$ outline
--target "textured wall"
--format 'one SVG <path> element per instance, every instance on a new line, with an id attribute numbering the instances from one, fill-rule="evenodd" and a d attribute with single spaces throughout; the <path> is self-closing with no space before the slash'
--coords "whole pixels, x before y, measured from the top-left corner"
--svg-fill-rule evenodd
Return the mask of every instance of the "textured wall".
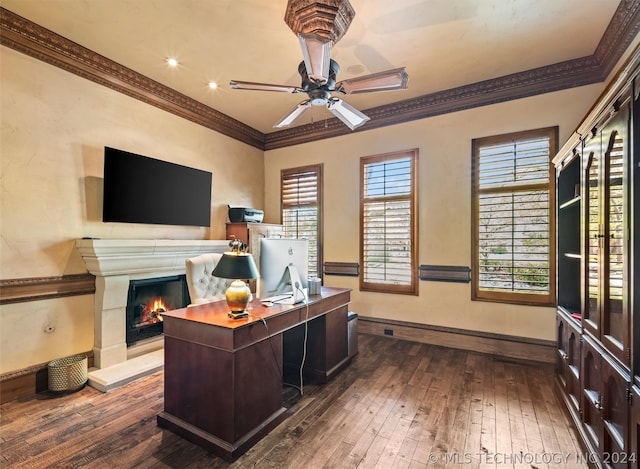
<path id="1" fill-rule="evenodd" d="M 263 153 L 259 150 L 7 48 L 2 47 L 1 102 L 0 243 L 0 279 L 59 276 L 87 272 L 74 244 L 75 239 L 85 237 L 151 239 L 224 239 L 228 205 L 263 207 Z M 107 223 L 101 222 L 103 154 L 105 145 L 213 172 L 211 228 Z M 93 295 L 6 305 L 0 310 L 0 374 L 90 349 L 93 344 Z M 53 323 L 57 325 L 53 333 L 43 333 L 44 326 Z"/>

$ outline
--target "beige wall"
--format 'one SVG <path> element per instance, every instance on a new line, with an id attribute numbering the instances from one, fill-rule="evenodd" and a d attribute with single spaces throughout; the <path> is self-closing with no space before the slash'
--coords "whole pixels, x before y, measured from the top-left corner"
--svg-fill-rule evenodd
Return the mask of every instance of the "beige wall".
<path id="1" fill-rule="evenodd" d="M 146 239 L 224 239 L 228 205 L 263 207 L 263 152 L 188 121 L 2 46 L 1 52 L 1 107 L 2 125 L 0 139 L 0 194 L 1 212 L 0 279 L 56 276 L 87 272 L 74 244 L 74 240 L 83 237 Z M 211 228 L 182 227 L 112 223 L 101 222 L 103 151 L 105 145 L 213 172 Z M 4 305 L 0 311 L 0 374 L 91 349 L 93 345 L 93 295 Z M 46 325 L 54 325 L 55 332 L 43 332 Z"/>
<path id="2" fill-rule="evenodd" d="M 604 85 L 593 85 L 469 110 L 326 140 L 265 152 L 265 208 L 272 222 L 278 222 L 280 169 L 311 164 L 324 163 L 324 206 L 324 261 L 339 262 L 359 262 L 359 160 L 361 156 L 415 148 L 419 148 L 419 264 L 471 266 L 471 139 L 522 130 L 558 125 L 560 132 L 560 144 L 566 140 L 597 98 Z M 352 287 L 352 309 L 360 315 L 548 340 L 555 340 L 555 309 L 550 307 L 530 307 L 471 301 L 470 284 L 420 281 L 420 296 L 409 296 L 359 292 L 357 278 L 325 276 L 325 285 Z"/>
<path id="3" fill-rule="evenodd" d="M 56 276 L 87 272 L 73 242 L 80 237 L 121 238 L 223 239 L 227 204 L 265 208 L 265 222 L 279 222 L 279 169 L 323 162 L 325 179 L 325 261 L 358 262 L 359 157 L 415 147 L 420 149 L 419 264 L 470 265 L 470 151 L 472 138 L 553 125 L 560 126 L 560 145 L 566 140 L 605 86 L 598 84 L 397 125 L 273 151 L 263 152 L 96 84 L 1 46 L 0 169 L 0 279 Z M 212 223 L 209 229 L 108 223 L 101 223 L 101 206 L 103 147 L 107 145 L 213 172 Z M 554 309 L 470 301 L 470 285 L 421 281 L 419 297 L 358 292 L 358 278 L 334 277 L 325 278 L 325 284 L 352 288 L 352 309 L 361 315 L 550 340 L 554 340 Z M 93 342 L 93 295 L 3 305 L 0 309 L 0 374 L 91 349 Z M 51 325 L 55 332 L 44 332 Z"/>

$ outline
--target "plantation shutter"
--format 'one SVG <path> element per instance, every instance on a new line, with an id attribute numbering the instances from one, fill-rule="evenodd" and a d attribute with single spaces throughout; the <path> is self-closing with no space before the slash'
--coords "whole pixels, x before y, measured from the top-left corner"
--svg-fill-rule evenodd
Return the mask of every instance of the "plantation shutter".
<path id="1" fill-rule="evenodd" d="M 474 196 L 476 207 L 475 229 L 476 233 L 474 281 L 474 291 L 476 298 L 518 302 L 549 303 L 553 296 L 555 267 L 554 262 L 553 220 L 554 180 L 551 173 L 552 143 L 553 135 L 548 132 L 519 134 L 514 138 L 474 141 Z"/>
<path id="2" fill-rule="evenodd" d="M 388 292 L 417 294 L 415 230 L 415 169 L 417 156 L 415 152 L 402 152 L 404 153 L 362 158 L 361 219 L 362 236 L 361 245 L 361 289 Z"/>
<path id="3" fill-rule="evenodd" d="M 286 238 L 300 238 L 309 240 L 309 268 L 308 273 L 310 277 L 321 277 L 320 247 L 320 195 L 321 165 L 299 168 L 281 171 L 281 199 L 283 232 Z"/>

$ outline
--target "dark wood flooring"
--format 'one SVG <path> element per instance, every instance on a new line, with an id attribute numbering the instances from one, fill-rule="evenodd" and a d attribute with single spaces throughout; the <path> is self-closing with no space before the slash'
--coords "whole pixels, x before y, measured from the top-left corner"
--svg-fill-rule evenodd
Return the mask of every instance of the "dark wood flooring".
<path id="1" fill-rule="evenodd" d="M 163 371 L 105 394 L 89 387 L 65 396 L 55 396 L 45 393 L 3 404 L 0 408 L 0 468 L 10 468 L 349 468 L 498 467 L 587 467 L 579 463 L 580 445 L 554 391 L 553 368 L 547 365 L 523 364 L 477 353 L 360 334 L 360 352 L 351 365 L 326 385 L 305 385 L 303 397 L 288 399 L 290 416 L 267 436 L 231 465 L 156 424 L 156 415 L 163 410 Z"/>

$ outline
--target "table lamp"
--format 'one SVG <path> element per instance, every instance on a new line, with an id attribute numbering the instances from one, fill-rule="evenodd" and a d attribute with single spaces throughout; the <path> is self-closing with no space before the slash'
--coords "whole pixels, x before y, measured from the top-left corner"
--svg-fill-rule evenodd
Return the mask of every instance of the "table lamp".
<path id="1" fill-rule="evenodd" d="M 236 319 L 248 317 L 246 307 L 251 298 L 251 291 L 246 281 L 250 279 L 255 279 L 259 277 L 259 272 L 252 256 L 246 252 L 246 245 L 238 240 L 234 240 L 230 243 L 231 251 L 223 253 L 222 257 L 212 272 L 213 276 L 234 280 L 228 288 L 225 293 L 226 300 L 230 310 L 229 317 Z"/>

